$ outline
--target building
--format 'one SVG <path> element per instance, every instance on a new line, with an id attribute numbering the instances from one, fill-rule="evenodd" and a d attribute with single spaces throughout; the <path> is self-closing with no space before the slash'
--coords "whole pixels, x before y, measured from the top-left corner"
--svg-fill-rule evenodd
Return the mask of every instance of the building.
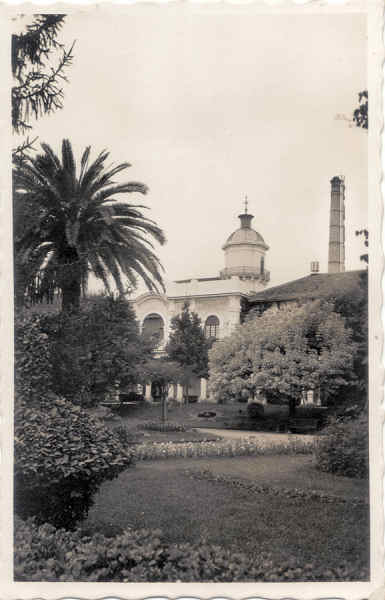
<path id="1" fill-rule="evenodd" d="M 361 270 L 345 272 L 345 183 L 343 177 L 333 177 L 331 182 L 328 273 L 319 273 L 319 262 L 312 262 L 310 275 L 278 286 L 266 288 L 271 276 L 266 267 L 266 254 L 269 248 L 261 234 L 252 227 L 253 216 L 247 212 L 247 198 L 244 213 L 239 215 L 240 225 L 226 240 L 222 248 L 224 252 L 224 267 L 217 276 L 198 279 L 185 279 L 174 282 L 168 286 L 165 294 L 147 293 L 140 295 L 132 302 L 142 330 L 158 338 L 158 356 L 162 355 L 169 335 L 171 319 L 181 313 L 184 304 L 188 302 L 191 310 L 200 316 L 207 337 L 219 340 L 229 335 L 242 320 L 243 316 L 251 310 L 260 314 L 268 308 L 278 309 L 287 304 L 299 304 L 321 298 L 332 298 L 345 293 L 355 293 L 359 284 Z M 200 400 L 207 400 L 207 381 L 203 379 L 195 381 L 191 387 L 191 395 Z M 178 400 L 182 400 L 182 386 L 174 386 L 172 396 Z M 146 385 L 145 399 L 151 400 L 151 387 Z"/>
<path id="2" fill-rule="evenodd" d="M 298 305 L 320 299 L 334 298 L 346 294 L 355 294 L 360 284 L 360 277 L 363 272 L 362 270 L 347 271 L 343 271 L 336 273 L 320 273 L 313 267 L 313 271 L 309 275 L 287 283 L 269 288 L 248 298 L 248 310 L 261 314 L 266 310 L 272 308 L 279 309 L 286 305 Z"/>
<path id="3" fill-rule="evenodd" d="M 230 334 L 239 322 L 242 308 L 247 299 L 265 288 L 271 275 L 266 268 L 266 254 L 269 248 L 261 234 L 252 228 L 253 215 L 248 213 L 246 199 L 244 213 L 239 215 L 240 225 L 226 240 L 222 248 L 224 252 L 224 266 L 219 275 L 207 278 L 178 280 L 168 285 L 165 294 L 145 293 L 139 296 L 132 302 L 142 330 L 158 338 L 158 356 L 162 354 L 169 335 L 171 319 L 182 311 L 183 305 L 188 302 L 191 310 L 197 313 L 200 317 L 207 337 L 220 339 Z M 205 379 L 193 383 L 191 394 L 201 400 L 205 400 L 207 396 Z M 182 392 L 180 386 L 176 386 L 173 395 L 180 400 Z M 151 400 L 150 386 L 146 386 L 146 399 Z"/>

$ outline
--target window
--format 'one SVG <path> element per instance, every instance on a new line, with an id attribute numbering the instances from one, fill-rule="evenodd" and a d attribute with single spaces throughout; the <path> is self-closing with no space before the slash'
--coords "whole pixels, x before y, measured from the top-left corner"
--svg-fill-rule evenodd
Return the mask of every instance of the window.
<path id="1" fill-rule="evenodd" d="M 214 315 L 212 315 L 207 318 L 205 325 L 205 336 L 208 338 L 217 338 L 219 333 L 219 318 Z"/>
<path id="2" fill-rule="evenodd" d="M 261 274 L 264 274 L 265 270 L 264 261 L 264 257 L 262 256 L 260 260 L 260 270 Z"/>
<path id="3" fill-rule="evenodd" d="M 164 336 L 164 324 L 163 320 L 159 315 L 155 313 L 151 313 L 144 318 L 142 329 L 142 334 L 146 337 L 151 338 L 158 347 L 163 340 Z"/>

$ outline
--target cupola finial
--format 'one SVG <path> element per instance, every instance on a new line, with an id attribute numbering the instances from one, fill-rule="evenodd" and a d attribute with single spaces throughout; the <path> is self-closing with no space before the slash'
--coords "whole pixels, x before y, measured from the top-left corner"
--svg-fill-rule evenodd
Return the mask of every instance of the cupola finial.
<path id="1" fill-rule="evenodd" d="M 248 212 L 247 207 L 248 209 L 248 197 L 249 196 L 245 195 L 245 202 L 244 200 L 245 208 L 245 214 L 249 213 Z"/>

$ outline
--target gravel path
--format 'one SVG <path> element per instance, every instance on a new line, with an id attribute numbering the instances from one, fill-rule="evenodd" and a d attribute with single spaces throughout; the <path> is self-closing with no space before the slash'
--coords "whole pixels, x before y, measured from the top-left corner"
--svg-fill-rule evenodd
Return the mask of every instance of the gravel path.
<path id="1" fill-rule="evenodd" d="M 256 438 L 262 441 L 268 445 L 269 443 L 273 444 L 279 442 L 287 442 L 295 438 L 305 441 L 311 442 L 317 437 L 313 435 L 283 433 L 275 433 L 238 430 L 203 428 L 199 428 L 198 431 L 208 434 L 217 435 L 225 439 L 230 439 L 234 440 L 248 438 Z"/>

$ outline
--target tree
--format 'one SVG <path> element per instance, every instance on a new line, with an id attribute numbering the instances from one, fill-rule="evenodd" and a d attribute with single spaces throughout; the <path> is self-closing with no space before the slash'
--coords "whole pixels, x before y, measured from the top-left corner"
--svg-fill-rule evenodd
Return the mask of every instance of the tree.
<path id="1" fill-rule="evenodd" d="M 355 232 L 357 237 L 358 236 L 364 236 L 364 244 L 367 249 L 369 246 L 369 233 L 367 229 L 362 229 L 364 230 L 358 230 Z M 368 264 L 368 253 L 366 253 L 360 256 L 360 260 Z"/>
<path id="2" fill-rule="evenodd" d="M 190 311 L 188 302 L 183 305 L 182 313 L 172 318 L 171 323 L 169 339 L 166 349 L 169 359 L 179 364 L 183 369 L 183 382 L 185 402 L 188 398 L 188 391 L 193 377 L 208 377 L 208 355 L 209 343 L 205 336 L 202 328 L 201 321 L 197 313 Z"/>
<path id="3" fill-rule="evenodd" d="M 353 403 L 357 404 L 360 409 L 364 407 L 367 401 L 368 389 L 368 270 L 360 272 L 358 285 L 354 293 L 350 291 L 335 298 L 330 299 L 334 305 L 334 310 L 342 316 L 345 320 L 346 326 L 352 331 L 352 340 L 355 345 L 357 350 L 354 357 L 353 369 L 356 377 L 357 385 L 353 388 L 347 388 L 348 394 L 347 400 L 350 405 Z"/>
<path id="4" fill-rule="evenodd" d="M 147 383 L 155 384 L 159 390 L 159 395 L 161 402 L 161 419 L 164 423 L 167 419 L 167 404 L 170 385 L 178 382 L 183 375 L 180 366 L 175 362 L 163 359 L 150 359 L 144 363 L 138 368 L 137 373 L 139 379 Z"/>
<path id="5" fill-rule="evenodd" d="M 139 332 L 139 326 L 133 309 L 126 299 L 103 296 L 91 297 L 83 302 L 79 311 L 74 313 L 67 312 L 42 316 L 40 320 L 41 331 L 48 336 L 46 344 L 49 348 L 52 367 L 55 374 L 52 387 L 54 392 L 67 399 L 83 405 L 95 405 L 102 399 L 115 383 L 119 380 L 119 387 L 123 389 L 137 382 L 137 368 L 150 357 L 152 349 L 143 339 Z"/>
<path id="6" fill-rule="evenodd" d="M 32 24 L 28 25 L 24 32 L 12 35 L 12 71 L 15 83 L 12 89 L 12 124 L 15 133 L 24 133 L 32 127 L 29 123 L 31 116 L 38 118 L 55 110 L 62 108 L 64 95 L 62 83 L 67 81 L 65 70 L 71 63 L 73 58 L 72 53 L 74 43 L 68 50 L 58 41 L 57 37 L 63 25 L 66 14 L 40 14 L 34 16 Z M 15 150 L 15 157 L 21 157 L 26 149 L 24 143 Z M 56 64 L 52 66 L 52 55 L 55 51 L 61 55 Z"/>
<path id="7" fill-rule="evenodd" d="M 123 194 L 138 192 L 146 195 L 148 189 L 144 184 L 136 182 L 117 184 L 112 180 L 115 175 L 129 167 L 130 163 L 124 163 L 105 169 L 105 162 L 110 153 L 104 151 L 89 165 L 90 147 L 86 148 L 82 156 L 78 173 L 70 141 L 63 140 L 61 161 L 48 144 L 42 144 L 43 153 L 33 157 L 29 157 L 16 168 L 14 176 L 16 209 L 26 217 L 15 231 L 15 252 L 18 263 L 25 269 L 25 278 L 18 287 L 25 292 L 28 287 L 30 299 L 49 299 L 55 290 L 61 291 L 63 311 L 78 310 L 81 292 L 85 292 L 90 271 L 102 282 L 110 293 L 112 279 L 121 295 L 125 292 L 125 280 L 135 288 L 137 275 L 142 278 L 149 290 L 164 289 L 161 273 L 161 265 L 154 251 L 150 236 L 162 245 L 165 241 L 164 234 L 154 221 L 144 216 L 141 209 L 148 207 L 117 200 Z"/>
<path id="8" fill-rule="evenodd" d="M 359 103 L 358 107 L 354 111 L 353 116 L 353 120 L 356 124 L 356 126 L 364 129 L 368 129 L 368 91 L 364 90 L 358 94 Z"/>
<path id="9" fill-rule="evenodd" d="M 358 94 L 359 100 L 359 106 L 355 110 L 353 114 L 353 120 L 356 124 L 356 126 L 368 130 L 368 91 L 364 90 Z M 362 235 L 364 236 L 364 241 L 365 247 L 369 247 L 368 233 L 368 229 L 363 229 L 355 232 L 357 236 Z M 360 260 L 368 264 L 368 252 L 360 256 Z"/>
<path id="10" fill-rule="evenodd" d="M 292 404 L 299 400 L 303 390 L 322 388 L 324 397 L 335 396 L 337 392 L 354 378 L 353 369 L 353 361 L 355 350 L 351 332 L 345 326 L 344 319 L 333 311 L 332 304 L 316 301 L 299 307 L 287 307 L 279 310 L 269 309 L 262 315 L 249 320 L 238 327 L 232 335 L 214 346 L 209 353 L 210 388 L 217 401 L 227 401 L 242 393 L 245 388 L 253 395 L 260 391 L 268 395 L 278 396 Z"/>

